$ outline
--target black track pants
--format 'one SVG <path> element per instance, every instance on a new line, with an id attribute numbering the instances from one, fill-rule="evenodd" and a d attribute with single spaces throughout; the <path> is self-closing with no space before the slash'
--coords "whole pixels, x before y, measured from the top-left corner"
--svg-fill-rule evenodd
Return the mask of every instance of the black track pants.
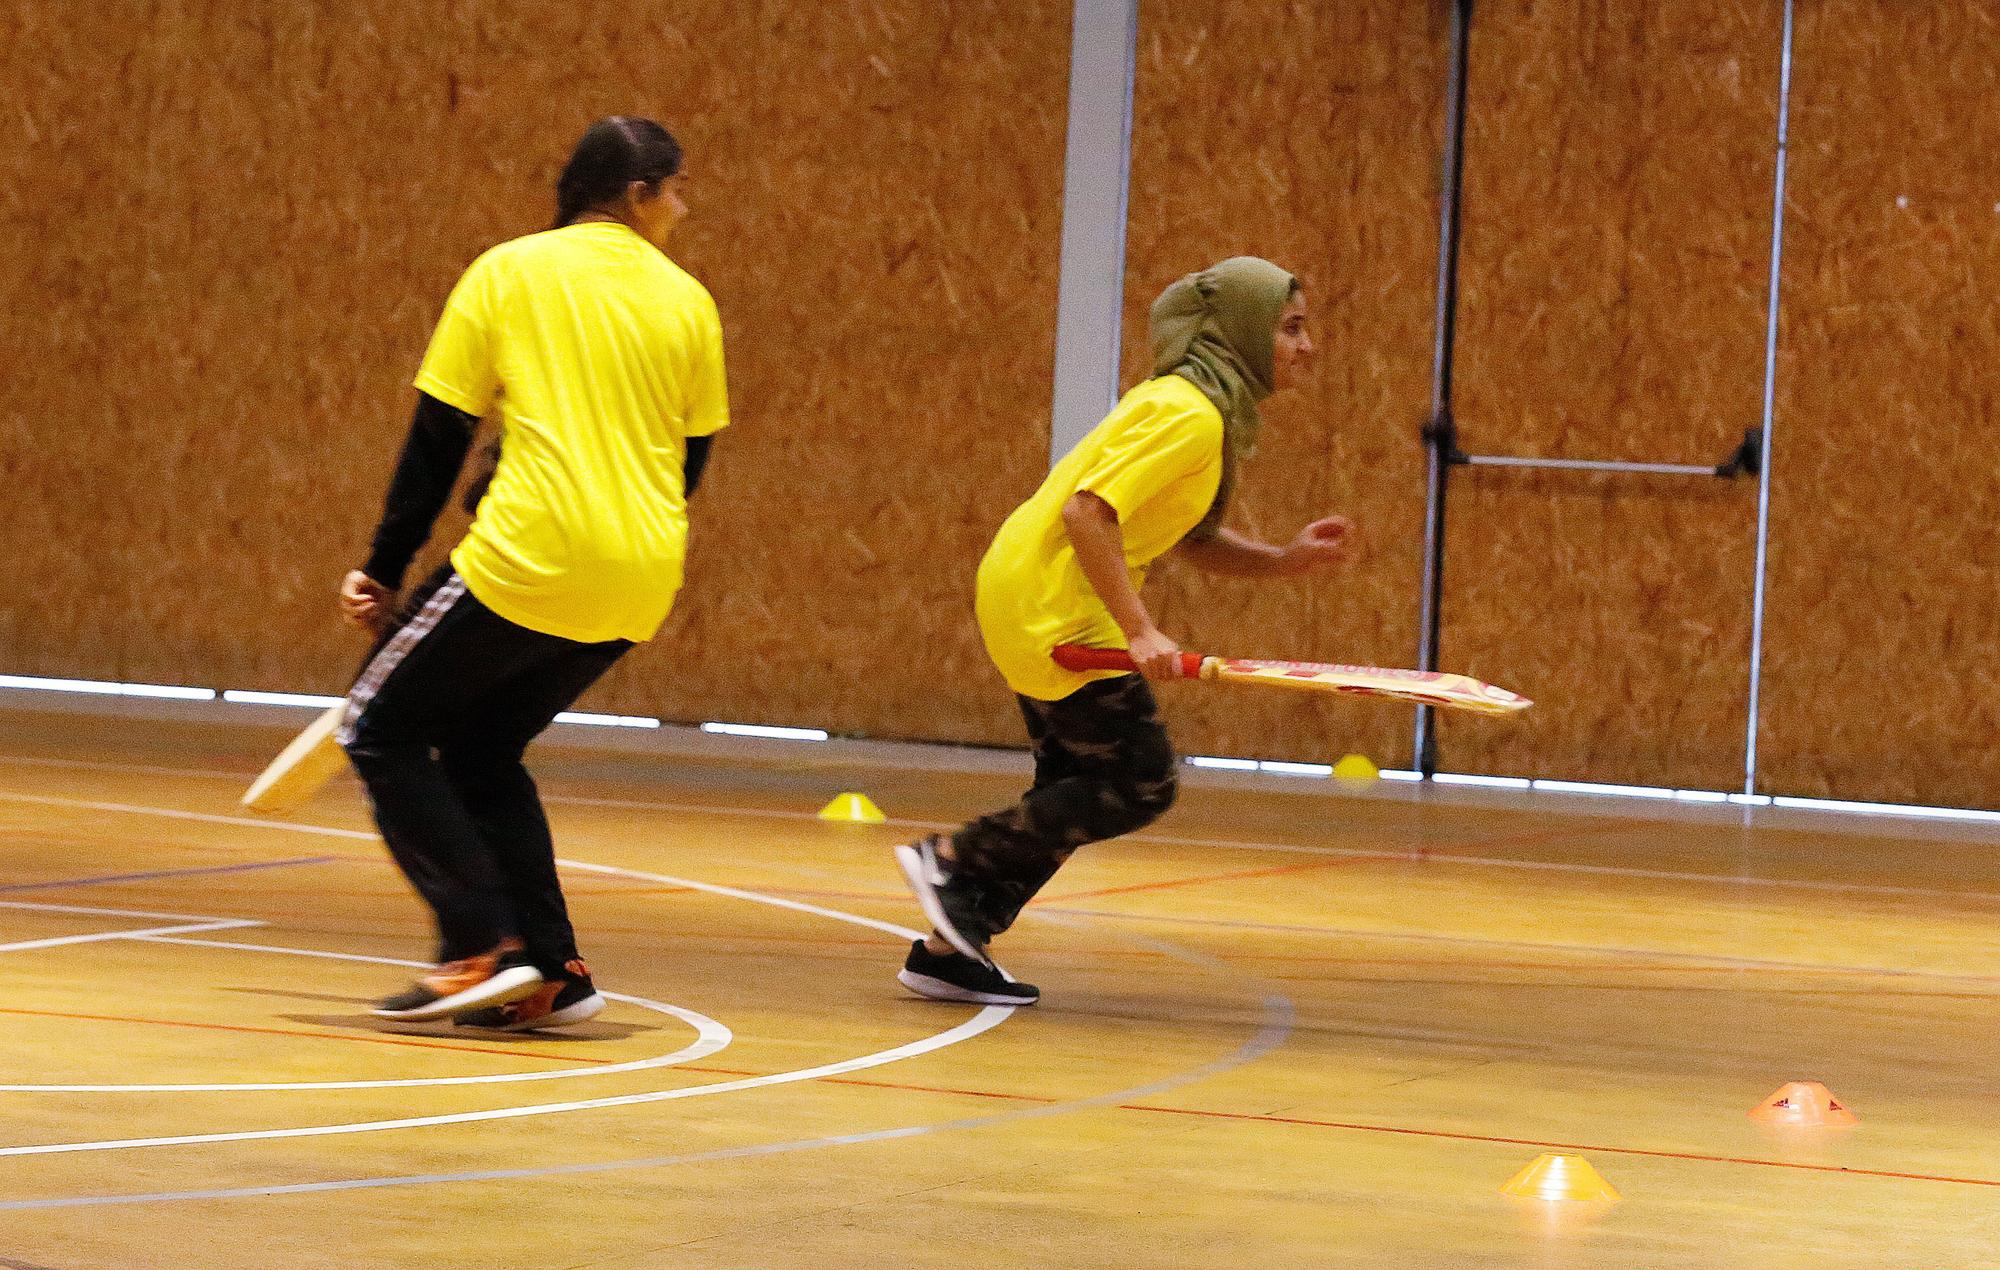
<path id="1" fill-rule="evenodd" d="M 395 861 L 436 915 L 440 963 L 484 952 L 508 937 L 521 938 L 535 967 L 554 978 L 578 952 L 557 875 L 551 834 L 533 781 L 521 760 L 528 744 L 632 646 L 629 640 L 581 643 L 526 629 L 493 613 L 466 590 L 461 579 L 446 569 L 421 607 L 380 645 L 349 693 L 347 715 L 339 737 L 368 790 L 379 829 Z"/>

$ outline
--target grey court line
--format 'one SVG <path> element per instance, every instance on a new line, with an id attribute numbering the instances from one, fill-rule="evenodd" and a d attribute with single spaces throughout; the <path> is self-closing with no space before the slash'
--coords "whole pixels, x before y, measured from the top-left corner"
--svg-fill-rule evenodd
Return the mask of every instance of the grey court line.
<path id="1" fill-rule="evenodd" d="M 225 865 L 101 875 L 82 878 L 15 884 L 0 886 L 0 893 L 10 893 L 109 884 L 123 882 L 233 873 L 336 861 L 341 857 L 323 855 Z"/>

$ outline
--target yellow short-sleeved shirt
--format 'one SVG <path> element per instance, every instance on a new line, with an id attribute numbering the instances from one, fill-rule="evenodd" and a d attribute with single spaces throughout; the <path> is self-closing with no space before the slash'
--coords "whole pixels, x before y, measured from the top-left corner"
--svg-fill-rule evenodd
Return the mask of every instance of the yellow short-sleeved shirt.
<path id="1" fill-rule="evenodd" d="M 1117 511 L 1134 586 L 1142 585 L 1151 562 L 1174 546 L 1203 519 L 1216 497 L 1222 473 L 1223 421 L 1217 407 L 1188 380 L 1170 374 L 1141 383 L 1126 394 L 1106 419 L 1053 468 L 1038 491 L 1007 519 L 979 565 L 976 614 L 988 652 L 1014 692 L 1044 700 L 1058 700 L 1108 672 L 1066 672 L 1051 660 L 1051 649 L 1062 643 L 1123 648 L 1127 641 L 1081 570 L 1062 518 L 1062 506 L 1079 490 L 1095 493 Z"/>
<path id="2" fill-rule="evenodd" d="M 472 594 L 499 615 L 529 629 L 583 642 L 652 638 L 669 612 L 682 578 L 687 530 L 684 472 L 687 438 L 712 434 L 728 422 L 720 325 L 713 299 L 702 285 L 624 224 L 593 221 L 515 239 L 487 251 L 465 273 L 448 300 L 414 386 L 472 415 L 499 414 L 503 443 L 500 463 L 471 527 L 450 558 Z"/>

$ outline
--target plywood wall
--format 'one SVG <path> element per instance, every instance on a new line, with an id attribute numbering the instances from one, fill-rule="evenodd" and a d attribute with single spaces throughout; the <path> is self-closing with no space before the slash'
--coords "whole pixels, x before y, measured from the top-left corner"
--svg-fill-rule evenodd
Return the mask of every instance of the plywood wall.
<path id="1" fill-rule="evenodd" d="M 1760 766 L 1763 786 L 1773 792 L 1960 805 L 2000 806 L 2000 549 L 2000 462 L 1996 462 L 1996 359 L 2000 346 L 2000 33 L 1990 4 L 1960 0 L 1911 5 L 1826 0 L 1800 7 L 1793 102 Z"/>
<path id="2" fill-rule="evenodd" d="M 866 5 L 640 0 L 610 20 L 582 6 L 160 0 L 147 6 L 23 0 L 0 13 L 0 342 L 0 461 L 7 477 L 0 638 L 6 671 L 337 691 L 360 648 L 331 618 L 332 586 L 364 550 L 411 403 L 408 381 L 450 282 L 485 245 L 544 225 L 554 172 L 584 124 L 614 110 L 660 116 L 688 146 L 694 210 L 674 249 L 722 303 L 736 418 L 697 501 L 688 591 L 667 630 L 593 693 L 592 706 L 666 716 L 816 724 L 871 735 L 1016 744 L 1018 724 L 970 621 L 972 567 L 994 529 L 1046 465 L 1070 7 L 1066 0 L 874 0 Z M 1800 5 L 1762 723 L 1763 787 L 1773 791 L 2000 806 L 1996 520 L 1994 295 L 2000 292 L 2000 30 L 1975 0 L 1898 5 L 1818 0 Z M 1317 582 L 1252 585 L 1162 568 L 1152 596 L 1164 624 L 1192 647 L 1403 664 L 1414 658 L 1447 27 L 1444 3 L 1142 0 L 1130 207 L 1125 382 L 1145 373 L 1144 310 L 1172 277 L 1229 253 L 1267 254 L 1305 279 L 1323 353 L 1311 386 L 1269 405 L 1265 449 L 1246 474 L 1236 524 L 1275 539 L 1329 510 L 1360 522 L 1361 558 Z M 1713 463 L 1759 420 L 1779 43 L 1777 4 L 1491 0 L 1478 6 L 1473 46 L 1457 399 L 1464 447 L 1482 453 Z M 1442 660 L 1538 698 L 1522 722 L 1442 721 L 1445 768 L 1724 788 L 1741 779 L 1755 503 L 1750 483 L 1458 471 L 1450 508 Z M 1264 757 L 1408 759 L 1407 710 L 1188 688 L 1167 695 L 1183 749 Z"/>
<path id="3" fill-rule="evenodd" d="M 615 110 L 661 117 L 687 145 L 694 210 L 674 253 L 716 293 L 724 315 L 737 427 L 722 440 L 699 500 L 687 598 L 665 637 L 623 665 L 594 703 L 678 718 L 733 717 L 913 736 L 1001 740 L 1017 727 L 970 624 L 971 571 L 987 536 L 1046 466 L 1068 26 L 1060 0 L 886 0 L 865 5 L 638 3 L 607 15 L 586 5 L 415 6 L 376 0 L 273 6 L 226 0 L 78 6 L 41 0 L 11 9 L 0 53 L 27 137 L 4 150 L 10 235 L 0 251 L 11 368 L 5 398 L 12 499 L 0 587 L 47 603 L 3 605 L 8 670 L 337 690 L 359 649 L 330 619 L 334 583 L 363 553 L 412 400 L 407 384 L 450 282 L 485 245 L 546 225 L 554 174 L 585 123 Z"/>
<path id="4" fill-rule="evenodd" d="M 143 106 L 106 89 L 124 82 L 132 57 L 119 15 L 108 8 L 48 3 L 0 10 L 0 78 L 12 100 L 0 117 L 0 348 L 7 350 L 0 374 L 0 470 L 7 484 L 0 501 L 0 587 L 0 645 L 12 670 L 108 672 L 117 668 L 131 573 L 109 548 L 117 513 L 100 484 L 123 464 L 120 438 L 132 428 L 131 406 L 146 381 L 130 352 L 145 282 L 144 262 L 134 250 L 106 253 L 104 246 L 140 225 L 148 122 Z"/>
<path id="5" fill-rule="evenodd" d="M 1714 464 L 1760 417 L 1781 15 L 1775 4 L 1502 0 L 1479 4 L 1471 47 L 1457 374 L 1461 445 L 1469 452 L 1520 456 Z M 1458 469 L 1450 493 L 1441 661 L 1535 697 L 1539 705 L 1516 723 L 1445 717 L 1440 730 L 1443 769 L 1724 788 L 1742 781 L 1756 494 L 1754 482 Z"/>
<path id="6" fill-rule="evenodd" d="M 1205 578 L 1170 562 L 1157 569 L 1150 596 L 1162 626 L 1189 647 L 1240 655 L 1406 664 L 1415 656 L 1423 506 L 1423 454 L 1418 437 L 1428 404 L 1446 25 L 1435 7 L 1384 0 L 1326 6 L 1269 0 L 1224 6 L 1187 0 L 1146 0 L 1141 6 L 1130 210 L 1124 368 L 1126 385 L 1149 373 L 1145 317 L 1158 290 L 1182 274 L 1232 254 L 1261 254 L 1290 268 L 1304 283 L 1321 354 L 1309 385 L 1268 402 L 1262 450 L 1244 472 L 1232 525 L 1280 542 L 1318 515 L 1339 512 L 1359 523 L 1361 550 L 1351 566 L 1310 579 L 1263 582 Z M 1402 766 L 1409 751 L 1411 714 L 1398 706 L 1168 688 L 1164 704 L 1181 746 L 1192 752 L 1327 761 L 1353 750 Z"/>

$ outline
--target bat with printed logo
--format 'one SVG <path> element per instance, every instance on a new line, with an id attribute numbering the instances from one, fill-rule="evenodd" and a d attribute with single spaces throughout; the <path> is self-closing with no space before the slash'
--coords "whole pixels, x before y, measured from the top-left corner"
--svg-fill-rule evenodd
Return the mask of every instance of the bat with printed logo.
<path id="1" fill-rule="evenodd" d="M 1510 691 L 1461 674 L 1363 666 L 1290 661 L 1226 658 L 1185 652 L 1179 655 L 1181 677 L 1272 686 L 1298 690 L 1382 697 L 1489 715 L 1510 715 L 1529 708 L 1531 700 Z M 1066 670 L 1136 670 L 1126 650 L 1063 645 L 1053 651 L 1054 660 Z"/>

